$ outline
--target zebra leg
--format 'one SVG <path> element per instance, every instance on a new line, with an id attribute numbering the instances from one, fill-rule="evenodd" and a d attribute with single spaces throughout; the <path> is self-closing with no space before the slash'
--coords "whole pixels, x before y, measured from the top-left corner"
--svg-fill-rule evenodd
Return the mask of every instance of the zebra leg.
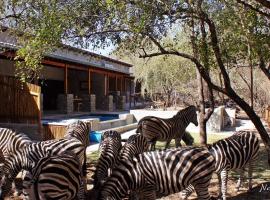
<path id="1" fill-rule="evenodd" d="M 191 195 L 194 190 L 194 187 L 191 185 L 190 184 L 187 188 L 182 191 L 181 192 L 181 199 L 186 200 L 187 200 L 187 198 Z"/>
<path id="2" fill-rule="evenodd" d="M 240 171 L 240 175 L 236 185 L 236 191 L 239 192 L 239 191 L 242 186 L 243 179 L 244 175 L 244 169 L 240 169 L 239 173 Z"/>
<path id="3" fill-rule="evenodd" d="M 221 186 L 222 188 L 221 179 L 221 174 L 219 173 L 217 174 L 218 180 L 218 197 L 220 200 L 222 195 Z"/>
<path id="4" fill-rule="evenodd" d="M 150 145 L 150 151 L 155 151 L 155 149 L 156 141 L 152 141 Z"/>
<path id="5" fill-rule="evenodd" d="M 169 149 L 168 148 L 171 142 L 171 139 L 170 139 L 166 141 L 165 149 Z"/>
<path id="6" fill-rule="evenodd" d="M 222 199 L 225 200 L 226 200 L 227 188 L 227 187 L 228 171 L 225 169 L 221 171 L 220 174 L 221 178 L 220 176 L 221 180 L 221 189 Z"/>
<path id="7" fill-rule="evenodd" d="M 211 199 L 210 196 L 208 189 L 210 183 L 210 179 L 206 182 L 205 182 L 198 184 L 194 185 L 194 188 L 198 197 L 199 200 L 207 200 Z"/>
<path id="8" fill-rule="evenodd" d="M 181 147 L 181 141 L 180 143 L 181 139 L 179 138 L 175 138 L 175 144 L 176 148 Z"/>
<path id="9" fill-rule="evenodd" d="M 255 166 L 253 161 L 250 161 L 248 164 L 248 181 L 249 179 L 248 186 L 248 191 L 249 193 L 252 189 L 252 176 L 253 170 Z"/>

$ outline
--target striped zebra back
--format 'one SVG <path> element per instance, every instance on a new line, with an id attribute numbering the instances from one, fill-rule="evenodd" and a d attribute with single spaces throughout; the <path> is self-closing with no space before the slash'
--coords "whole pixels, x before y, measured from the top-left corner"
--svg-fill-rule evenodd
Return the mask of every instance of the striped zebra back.
<path id="1" fill-rule="evenodd" d="M 129 159 L 133 159 L 133 157 L 148 150 L 149 149 L 149 145 L 146 139 L 143 135 L 136 134 L 130 136 L 127 141 L 122 148 L 119 154 L 119 160 L 124 159 L 122 160 Z"/>
<path id="2" fill-rule="evenodd" d="M 181 139 L 183 135 L 185 132 L 186 127 L 188 126 L 190 122 L 195 124 L 197 126 L 198 124 L 196 111 L 196 107 L 194 106 L 190 106 L 180 111 L 177 114 L 171 118 L 167 119 L 159 118 L 160 117 L 148 116 L 143 118 L 139 121 L 138 126 L 136 133 L 140 133 L 144 136 L 146 137 L 149 142 L 154 142 L 158 140 L 163 141 L 171 139 L 176 138 L 176 137 Z"/>
<path id="3" fill-rule="evenodd" d="M 191 183 L 196 189 L 199 199 L 209 199 L 208 187 L 210 183 L 210 180 L 214 171 L 214 165 L 215 163 L 214 158 L 210 152 L 205 148 L 186 147 L 177 149 L 162 151 L 153 151 L 140 154 L 139 157 L 132 160 L 121 160 L 119 165 L 114 169 L 112 174 L 104 184 L 100 193 L 99 199 L 120 199 L 126 196 L 128 191 L 131 190 L 143 189 L 148 188 L 148 194 L 157 194 L 160 196 L 164 196 L 181 191 Z"/>
<path id="4" fill-rule="evenodd" d="M 76 138 L 82 142 L 85 146 L 86 148 L 89 144 L 89 133 L 90 131 L 88 125 L 84 122 L 79 120 L 75 122 L 68 125 L 66 133 L 64 137 L 64 138 L 68 138 L 72 137 Z"/>
<path id="5" fill-rule="evenodd" d="M 57 155 L 61 154 L 65 152 L 71 152 L 77 155 L 81 165 L 83 165 L 84 161 L 84 145 L 78 140 L 74 138 L 68 139 L 52 140 L 34 143 L 33 143 L 23 148 L 16 152 L 16 154 L 12 154 L 5 159 L 4 169 L 3 167 L 4 175 L 1 181 L 4 183 L 1 188 L 2 190 L 2 197 L 8 195 L 11 189 L 11 184 L 14 180 L 18 173 L 23 169 L 32 172 L 32 170 L 36 165 L 40 159 L 44 157 L 51 151 L 51 155 Z"/>
<path id="6" fill-rule="evenodd" d="M 28 181 L 31 181 L 28 184 L 24 183 L 24 190 L 29 191 L 26 193 L 30 194 L 29 199 L 43 200 L 52 199 L 56 199 L 71 200 L 77 198 L 79 191 L 82 177 L 81 170 L 81 165 L 76 155 L 74 154 L 65 152 L 61 154 L 51 156 L 50 154 L 40 159 L 32 171 L 33 172 L 32 176 L 28 176 Z M 79 199 L 83 199 L 81 196 Z"/>
<path id="7" fill-rule="evenodd" d="M 71 138 L 75 138 L 79 140 L 84 146 L 85 147 L 84 152 L 83 171 L 83 175 L 85 176 L 87 175 L 86 154 L 86 149 L 89 144 L 90 144 L 89 137 L 89 133 L 90 131 L 88 125 L 84 122 L 79 120 L 75 122 L 74 122 L 69 125 L 68 125 L 66 134 L 65 134 L 64 138 L 68 139 Z"/>
<path id="8" fill-rule="evenodd" d="M 99 149 L 100 154 L 93 179 L 94 177 L 94 186 L 95 188 L 100 186 L 101 182 L 105 180 L 104 179 L 108 177 L 108 170 L 113 168 L 118 159 L 118 155 L 122 145 L 121 144 L 121 138 L 120 134 L 116 131 L 109 130 L 111 131 L 106 131 L 102 136 L 102 137 Z"/>
<path id="9" fill-rule="evenodd" d="M 230 170 L 231 169 L 240 169 L 246 166 L 247 163 L 251 160 L 256 158 L 258 154 L 259 150 L 259 139 L 255 134 L 250 131 L 237 131 L 239 132 L 235 132 L 232 136 L 222 140 L 220 140 L 209 146 L 209 150 L 211 151 L 214 156 L 216 160 L 216 165 L 215 167 L 217 172 L 219 172 L 224 169 Z"/>
<path id="10" fill-rule="evenodd" d="M 8 154 L 13 153 L 17 151 L 21 148 L 28 144 L 32 143 L 32 140 L 26 135 L 22 133 L 19 133 L 11 129 L 5 128 L 0 128 L 0 148 L 3 153 L 3 154 L 6 158 L 8 155 Z"/>

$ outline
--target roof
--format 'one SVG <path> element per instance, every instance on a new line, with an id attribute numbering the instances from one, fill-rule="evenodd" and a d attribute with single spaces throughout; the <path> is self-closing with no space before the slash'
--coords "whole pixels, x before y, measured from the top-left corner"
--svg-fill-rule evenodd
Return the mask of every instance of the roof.
<path id="1" fill-rule="evenodd" d="M 115 71 L 118 71 L 123 73 L 130 74 L 130 72 L 128 68 L 132 67 L 132 65 L 128 63 L 121 61 L 108 57 L 95 53 L 82 49 L 71 46 L 70 45 L 62 44 L 62 46 L 55 51 L 45 56 L 57 59 L 62 60 L 73 62 L 85 65 L 88 65 L 100 68 L 107 69 Z M 5 33 L 7 29 L 2 30 L 2 34 L 0 31 L 0 46 L 6 48 L 17 50 L 18 46 L 15 38 Z"/>

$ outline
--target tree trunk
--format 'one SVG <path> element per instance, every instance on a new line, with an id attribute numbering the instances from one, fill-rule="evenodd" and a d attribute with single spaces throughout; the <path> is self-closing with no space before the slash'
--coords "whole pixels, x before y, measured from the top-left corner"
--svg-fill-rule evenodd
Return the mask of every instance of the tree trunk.
<path id="1" fill-rule="evenodd" d="M 196 70 L 197 80 L 198 85 L 199 103 L 199 121 L 200 139 L 200 144 L 202 145 L 206 145 L 207 143 L 206 127 L 205 114 L 205 104 L 204 95 L 203 80 L 201 76 L 201 75 L 198 70 Z"/>

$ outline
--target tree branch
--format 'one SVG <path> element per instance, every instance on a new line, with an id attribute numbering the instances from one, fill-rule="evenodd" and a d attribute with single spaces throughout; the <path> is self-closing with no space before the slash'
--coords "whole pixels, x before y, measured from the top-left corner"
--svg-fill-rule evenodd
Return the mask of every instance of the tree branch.
<path id="1" fill-rule="evenodd" d="M 270 80 L 270 70 L 269 72 L 270 63 L 267 69 L 263 58 L 260 54 L 260 58 L 259 67 L 269 80 Z"/>
<path id="2" fill-rule="evenodd" d="M 222 57 L 220 49 L 218 44 L 219 44 L 217 36 L 215 24 L 210 20 L 208 16 L 205 12 L 202 12 L 200 13 L 204 20 L 208 25 L 210 33 L 211 42 L 212 48 L 214 52 L 217 63 L 221 71 L 224 81 L 224 85 L 227 90 L 230 89 L 231 89 L 230 80 L 229 76 L 225 68 L 224 64 L 222 60 Z"/>
<path id="3" fill-rule="evenodd" d="M 149 54 L 146 54 L 148 53 L 144 51 L 144 55 L 139 55 L 140 58 L 147 58 L 164 55 L 174 55 L 182 57 L 187 59 L 193 62 L 202 75 L 202 76 L 209 86 L 210 86 L 215 90 L 220 92 L 224 94 L 227 94 L 226 90 L 218 86 L 213 83 L 212 82 L 210 78 L 206 72 L 204 68 L 196 58 L 188 54 L 176 51 L 176 50 L 171 51 L 167 50 L 164 51 L 166 52 L 160 53 L 162 52 L 157 52 Z"/>
<path id="4" fill-rule="evenodd" d="M 267 0 L 254 0 L 259 3 L 265 7 L 269 9 L 270 9 L 270 2 Z"/>
<path id="5" fill-rule="evenodd" d="M 236 0 L 237 2 L 252 10 L 253 10 L 262 15 L 270 19 L 270 14 L 264 12 L 254 7 L 246 2 L 242 0 Z M 264 0 L 262 1 L 266 2 Z"/>

